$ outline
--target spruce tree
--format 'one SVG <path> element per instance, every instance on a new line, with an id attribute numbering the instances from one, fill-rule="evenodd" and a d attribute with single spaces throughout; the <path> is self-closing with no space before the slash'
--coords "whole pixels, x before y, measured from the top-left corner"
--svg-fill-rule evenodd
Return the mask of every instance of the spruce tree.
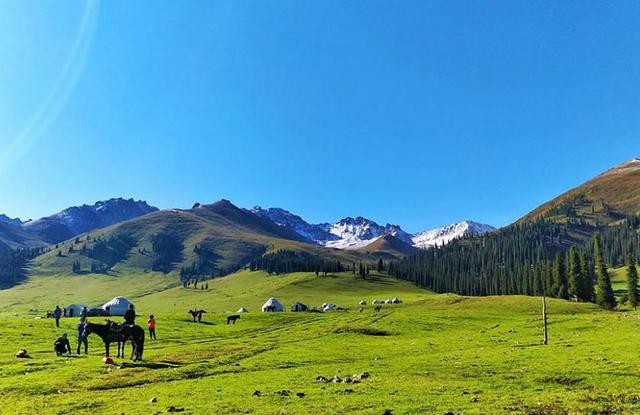
<path id="1" fill-rule="evenodd" d="M 581 267 L 583 275 L 582 283 L 580 291 L 580 300 L 587 302 L 594 302 L 594 280 L 592 266 L 589 260 L 587 253 L 583 253 L 581 257 Z"/>
<path id="2" fill-rule="evenodd" d="M 569 295 L 568 288 L 565 261 L 565 257 L 563 253 L 559 252 L 556 255 L 555 263 L 554 276 L 554 284 L 552 288 L 552 293 L 558 298 L 569 299 Z"/>
<path id="3" fill-rule="evenodd" d="M 612 309 L 616 307 L 616 302 L 612 288 L 610 278 L 607 267 L 603 257 L 600 235 L 597 232 L 594 236 L 594 244 L 596 267 L 597 276 L 595 298 L 596 296 L 596 303 L 603 308 L 608 309 Z"/>
<path id="4" fill-rule="evenodd" d="M 627 262 L 627 293 L 629 304 L 636 310 L 639 303 L 640 305 L 640 291 L 638 285 L 638 274 L 634 258 L 630 255 L 628 255 Z"/>
<path id="5" fill-rule="evenodd" d="M 568 275 L 569 293 L 570 295 L 575 297 L 579 300 L 581 300 L 581 287 L 583 284 L 583 275 L 579 258 L 576 247 L 572 246 L 569 252 L 569 277 Z"/>

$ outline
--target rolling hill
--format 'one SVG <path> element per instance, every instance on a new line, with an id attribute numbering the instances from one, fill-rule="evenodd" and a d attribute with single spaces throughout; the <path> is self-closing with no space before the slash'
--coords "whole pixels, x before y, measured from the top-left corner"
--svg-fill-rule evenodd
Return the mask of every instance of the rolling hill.
<path id="1" fill-rule="evenodd" d="M 397 259 L 409 254 L 415 253 L 418 249 L 396 237 L 391 235 L 385 235 L 375 239 L 371 244 L 359 249 L 360 252 L 364 252 L 375 257 L 390 259 Z"/>
<path id="2" fill-rule="evenodd" d="M 640 159 L 635 158 L 618 165 L 574 188 L 543 204 L 521 218 L 518 223 L 533 221 L 540 218 L 550 221 L 559 222 L 580 222 L 584 224 L 593 225 L 614 223 L 630 214 L 636 214 L 640 212 Z"/>
<path id="3" fill-rule="evenodd" d="M 262 254 L 282 249 L 304 252 L 324 258 L 351 262 L 373 260 L 365 254 L 328 249 L 307 243 L 303 237 L 287 228 L 282 227 L 245 209 L 238 208 L 226 199 L 212 204 L 197 204 L 191 209 L 172 209 L 158 211 L 102 229 L 90 232 L 56 245 L 48 252 L 36 258 L 33 262 L 32 272 L 42 274 L 67 273 L 77 264 L 77 273 L 98 272 L 118 272 L 122 270 L 155 271 L 167 273 L 180 271 L 184 277 L 196 276 L 207 277 L 224 275 L 236 270 Z"/>

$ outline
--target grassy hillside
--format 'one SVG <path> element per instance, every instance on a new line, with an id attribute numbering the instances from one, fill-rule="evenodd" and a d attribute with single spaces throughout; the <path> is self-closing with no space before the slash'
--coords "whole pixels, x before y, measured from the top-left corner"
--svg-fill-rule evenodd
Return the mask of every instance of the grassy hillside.
<path id="1" fill-rule="evenodd" d="M 74 263 L 80 263 L 81 272 L 89 272 L 93 267 L 98 266 L 116 274 L 124 270 L 178 272 L 181 267 L 199 266 L 197 275 L 207 277 L 224 275 L 237 269 L 263 253 L 281 249 L 306 252 L 325 258 L 347 262 L 374 261 L 366 254 L 327 249 L 302 241 L 300 236 L 250 212 L 236 207 L 226 200 L 210 205 L 196 205 L 193 209 L 183 210 L 178 209 L 159 211 L 69 240 L 52 247 L 50 251 L 33 261 L 32 275 L 69 273 Z"/>
<path id="2" fill-rule="evenodd" d="M 89 277 L 74 285 L 78 277 L 33 278 L 24 285 L 1 292 L 0 303 L 11 305 L 0 316 L 3 333 L 0 340 L 0 394 L 4 406 L 16 414 L 109 414 L 114 413 L 137 414 L 167 413 L 171 405 L 191 414 L 312 414 L 381 414 L 388 410 L 395 414 L 415 413 L 496 414 L 638 413 L 640 400 L 634 380 L 640 369 L 640 357 L 632 352 L 640 341 L 639 313 L 607 313 L 591 305 L 549 300 L 550 344 L 541 347 L 540 298 L 512 296 L 475 298 L 433 294 L 381 276 L 366 282 L 346 273 L 325 278 L 302 274 L 269 277 L 261 273 L 244 272 L 214 281 L 209 291 L 175 288 L 154 293 L 160 276 Z M 75 319 L 63 319 L 63 328 L 55 329 L 52 320 L 34 318 L 27 310 L 34 305 L 49 306 L 54 299 L 45 295 L 59 290 L 74 298 L 108 298 L 125 289 L 133 290 L 127 295 L 135 299 L 142 320 L 150 313 L 157 314 L 158 340 L 146 342 L 144 363 L 109 367 L 100 362 L 103 349 L 97 338 L 91 336 L 89 356 L 55 358 L 50 346 L 60 332 L 74 333 Z M 247 313 L 234 325 L 225 325 L 225 314 L 218 311 L 245 304 L 252 312 L 264 298 L 273 294 L 286 303 L 298 299 L 311 304 L 327 301 L 349 306 L 347 311 L 328 313 Z M 386 306 L 378 313 L 368 307 L 361 313 L 356 305 L 359 298 L 386 297 L 398 295 L 406 301 L 400 305 Z M 191 323 L 184 311 L 193 303 L 209 307 L 203 324 Z M 367 371 L 370 376 L 357 383 L 327 383 L 316 381 L 318 376 L 341 378 Z M 12 357 L 19 346 L 27 348 L 32 358 L 23 360 Z M 48 286 L 53 279 L 62 286 Z"/>
<path id="3" fill-rule="evenodd" d="M 391 235 L 385 235 L 385 236 L 378 238 L 370 244 L 360 249 L 360 251 L 379 258 L 386 258 L 390 259 L 399 258 L 417 252 L 416 248 Z"/>
<path id="4" fill-rule="evenodd" d="M 590 180 L 579 186 L 568 191 L 537 208 L 522 218 L 519 222 L 528 221 L 543 218 L 558 222 L 565 222 L 570 218 L 580 218 L 584 223 L 592 225 L 614 223 L 622 218 L 627 214 L 636 214 L 640 212 L 640 159 L 634 159 L 617 166 Z"/>

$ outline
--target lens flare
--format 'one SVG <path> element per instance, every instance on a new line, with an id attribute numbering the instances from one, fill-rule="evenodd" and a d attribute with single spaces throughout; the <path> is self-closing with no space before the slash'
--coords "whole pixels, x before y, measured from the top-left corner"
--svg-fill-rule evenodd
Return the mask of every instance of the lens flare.
<path id="1" fill-rule="evenodd" d="M 43 134 L 55 120 L 63 109 L 72 93 L 84 68 L 95 30 L 98 10 L 99 0 L 88 0 L 83 11 L 78 31 L 66 60 L 55 83 L 43 101 L 22 129 L 13 139 L 9 139 L 8 145 L 0 151 L 0 173 L 11 165 L 16 163 L 33 148 Z"/>

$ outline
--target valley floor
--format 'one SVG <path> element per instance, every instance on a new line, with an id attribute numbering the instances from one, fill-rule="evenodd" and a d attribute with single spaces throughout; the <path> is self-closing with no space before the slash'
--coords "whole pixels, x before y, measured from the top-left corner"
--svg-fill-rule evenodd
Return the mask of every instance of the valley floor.
<path id="1" fill-rule="evenodd" d="M 101 276 L 61 277 L 56 281 L 34 278 L 23 286 L 0 292 L 0 391 L 1 413 L 26 414 L 143 414 L 166 413 L 171 406 L 190 414 L 382 414 L 387 410 L 394 414 L 630 414 L 640 412 L 640 330 L 640 313 L 604 312 L 591 305 L 549 301 L 550 344 L 541 347 L 541 299 L 524 297 L 467 298 L 451 295 L 437 295 L 382 276 L 372 276 L 369 281 L 356 280 L 350 273 L 317 278 L 312 274 L 295 274 L 274 277 L 246 272 L 211 282 L 209 291 L 179 288 L 162 277 L 151 275 L 137 281 L 122 276 L 128 294 L 137 305 L 141 323 L 153 312 L 158 322 L 158 341 L 146 340 L 144 362 L 136 365 L 117 358 L 119 366 L 102 365 L 103 346 L 97 337 L 91 336 L 89 356 L 54 358 L 52 343 L 63 330 L 74 337 L 76 319 L 62 319 L 63 327 L 55 330 L 53 320 L 39 319 L 29 309 L 55 306 L 50 284 L 57 284 L 64 301 L 83 294 L 86 302 L 107 299 L 118 294 L 116 285 L 107 284 Z M 258 307 L 272 294 L 288 306 L 294 299 L 313 305 L 332 301 L 348 310 L 328 313 L 258 313 Z M 395 297 L 403 298 L 404 304 L 384 306 L 379 313 L 368 306 L 360 313 L 357 301 Z M 366 372 L 371 375 L 357 383 L 323 383 L 317 377 L 342 377 Z M 192 323 L 185 311 L 198 305 L 208 311 L 203 324 Z M 227 325 L 225 312 L 242 306 L 249 308 L 236 325 Z M 15 359 L 16 350 L 25 347 L 32 359 Z"/>

